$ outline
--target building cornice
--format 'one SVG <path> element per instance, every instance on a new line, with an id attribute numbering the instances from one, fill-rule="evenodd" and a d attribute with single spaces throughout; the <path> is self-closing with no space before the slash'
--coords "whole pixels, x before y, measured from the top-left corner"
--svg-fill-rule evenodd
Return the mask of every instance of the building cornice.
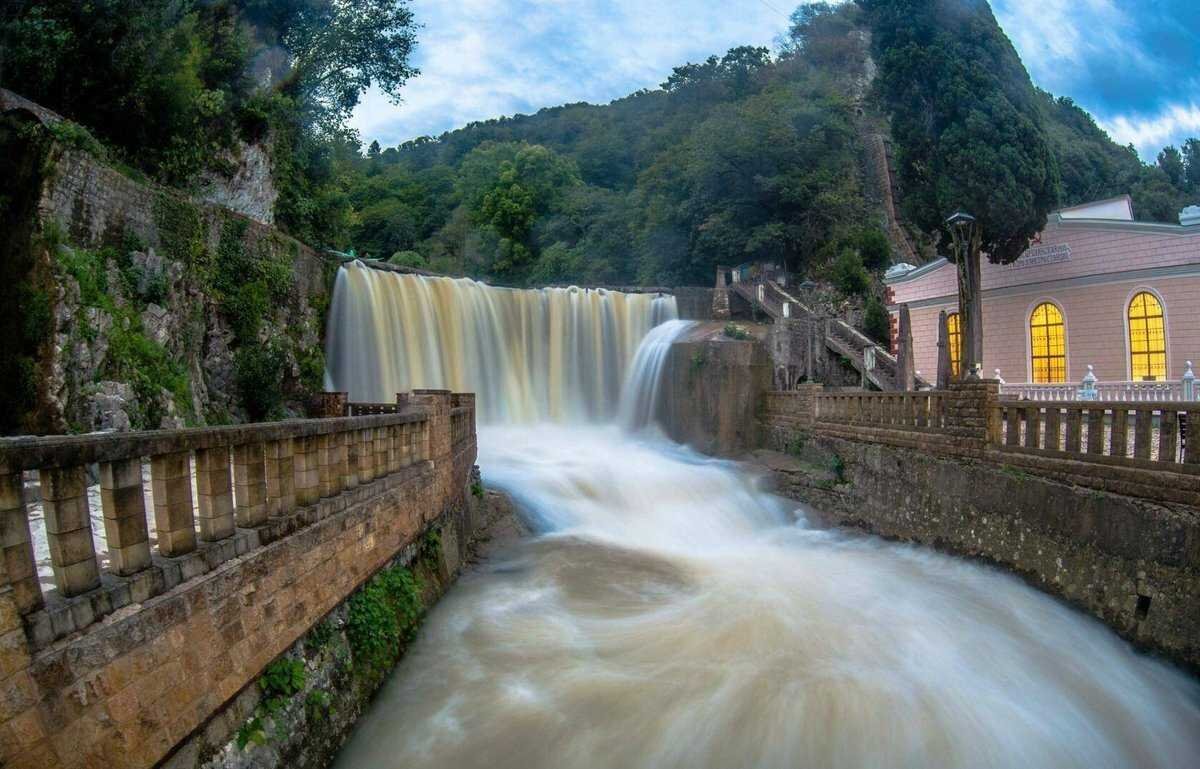
<path id="1" fill-rule="evenodd" d="M 1195 263 L 1098 274 L 984 289 L 981 293 L 982 299 L 997 298 L 1038 293 L 1049 293 L 1066 289 L 1072 289 L 1096 285 L 1137 282 L 1163 278 L 1200 277 L 1200 263 Z M 946 294 L 940 296 L 911 301 L 906 303 L 912 309 L 943 306 L 957 302 L 957 294 Z M 898 310 L 899 304 L 893 303 L 888 305 L 888 309 L 892 311 Z"/>

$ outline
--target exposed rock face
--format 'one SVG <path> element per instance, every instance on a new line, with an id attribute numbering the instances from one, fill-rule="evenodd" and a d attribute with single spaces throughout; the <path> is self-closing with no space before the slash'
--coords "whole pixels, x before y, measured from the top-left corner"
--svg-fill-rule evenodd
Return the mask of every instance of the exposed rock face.
<path id="1" fill-rule="evenodd" d="M 14 228 L 22 240 L 8 245 L 22 259 L 4 275 L 26 295 L 37 295 L 46 308 L 45 327 L 31 377 L 32 402 L 10 406 L 4 421 L 21 432 L 52 433 L 98 430 L 150 429 L 285 417 L 300 413 L 310 391 L 321 387 L 323 322 L 337 265 L 260 221 L 270 221 L 275 196 L 265 150 L 247 147 L 240 172 L 224 198 L 255 221 L 223 208 L 193 201 L 170 191 L 134 181 L 82 151 L 49 142 L 31 162 L 44 171 L 25 194 L 38 203 L 24 208 Z"/>
<path id="2" fill-rule="evenodd" d="M 225 175 L 215 172 L 207 172 L 202 179 L 202 199 L 244 215 L 258 222 L 269 225 L 274 225 L 274 206 L 279 193 L 274 184 L 269 154 L 262 144 L 242 145 L 226 159 L 233 170 L 231 174 Z"/>

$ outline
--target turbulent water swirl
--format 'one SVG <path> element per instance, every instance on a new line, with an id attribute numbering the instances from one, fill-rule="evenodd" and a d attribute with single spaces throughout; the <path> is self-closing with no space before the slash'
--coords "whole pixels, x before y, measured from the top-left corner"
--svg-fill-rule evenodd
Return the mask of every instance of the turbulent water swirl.
<path id="1" fill-rule="evenodd" d="M 760 490 L 754 478 L 735 463 L 707 458 L 642 430 L 578 424 L 493 425 L 480 430 L 480 464 L 488 483 L 508 491 L 538 533 L 468 575 L 434 608 L 415 645 L 363 718 L 336 762 L 337 769 L 515 769 L 742 768 L 860 769 L 864 767 L 1061 769 L 1192 768 L 1200 754 L 1200 688 L 1184 674 L 1136 652 L 1103 625 L 1005 574 L 928 550 L 809 526 L 803 509 Z M 634 423 L 653 413 L 663 346 L 684 327 L 674 323 L 648 335 L 626 382 L 621 414 Z"/>
<path id="2" fill-rule="evenodd" d="M 341 268 L 336 281 L 328 326 L 326 389 L 348 392 L 353 401 L 390 402 L 397 393 L 417 388 L 443 388 L 476 393 L 479 418 L 486 422 L 576 421 L 612 418 L 627 367 L 644 335 L 654 326 L 677 315 L 674 297 L 572 288 L 527 290 L 496 288 L 472 280 L 402 274 L 372 269 L 356 262 Z"/>

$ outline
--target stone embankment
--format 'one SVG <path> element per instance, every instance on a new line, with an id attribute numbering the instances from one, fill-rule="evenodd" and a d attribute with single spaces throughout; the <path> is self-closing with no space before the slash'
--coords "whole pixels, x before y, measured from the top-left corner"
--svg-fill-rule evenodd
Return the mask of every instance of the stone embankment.
<path id="1" fill-rule="evenodd" d="M 1193 669 L 1200 669 L 1200 470 L 1200 440 L 1184 440 L 1188 426 L 1200 425 L 1200 403 L 1037 403 L 1000 400 L 995 382 L 955 384 L 950 390 L 903 393 L 822 390 L 819 385 L 802 385 L 796 390 L 761 394 L 759 422 L 764 448 L 753 457 L 773 474 L 781 493 L 814 506 L 829 524 L 844 525 L 990 562 L 1096 616 L 1126 638 Z"/>
<path id="2" fill-rule="evenodd" d="M 3 525 L 0 596 L 0 764 L 13 768 L 199 766 L 323 767 L 413 631 L 422 612 L 457 572 L 473 540 L 493 513 L 475 472 L 474 396 L 420 390 L 385 413 L 216 428 L 51 438 L 0 439 L 0 521 Z M 21 474 L 32 469 L 42 475 L 44 516 L 55 587 L 44 591 L 37 578 L 29 519 L 21 491 Z M 85 467 L 98 462 L 108 567 L 100 569 L 87 501 Z M 140 470 L 148 456 L 151 479 L 147 496 Z"/>

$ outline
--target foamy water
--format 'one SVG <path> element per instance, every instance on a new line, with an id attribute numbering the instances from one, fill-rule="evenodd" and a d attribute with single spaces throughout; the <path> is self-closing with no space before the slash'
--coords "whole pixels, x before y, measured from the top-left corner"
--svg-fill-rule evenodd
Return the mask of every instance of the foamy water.
<path id="1" fill-rule="evenodd" d="M 336 764 L 339 769 L 419 767 L 681 767 L 1060 767 L 1194 767 L 1200 752 L 1200 691 L 1186 676 L 1136 653 L 1101 624 L 999 572 L 923 550 L 793 523 L 790 504 L 758 490 L 739 468 L 652 438 L 635 438 L 611 428 L 545 426 L 485 430 L 480 435 L 485 480 L 512 493 L 543 533 L 467 578 L 434 610 L 417 643 L 362 721 Z"/>
<path id="2" fill-rule="evenodd" d="M 525 373 L 479 381 L 495 411 L 518 423 L 480 428 L 480 463 L 486 483 L 507 490 L 538 533 L 467 576 L 433 609 L 415 644 L 363 718 L 335 764 L 338 769 L 587 769 L 768 767 L 814 769 L 1008 767 L 1015 769 L 1192 768 L 1200 765 L 1200 686 L 1179 672 L 1135 652 L 1103 625 L 998 571 L 917 548 L 808 526 L 803 509 L 761 490 L 745 467 L 702 456 L 659 437 L 651 425 L 661 403 L 657 382 L 665 352 L 685 323 L 657 327 L 647 304 L 636 322 L 644 343 L 635 355 L 597 301 L 577 315 L 578 327 L 594 330 L 604 361 L 561 355 L 549 371 L 521 358 L 559 327 L 540 326 L 532 346 L 506 342 L 505 365 L 481 362 L 479 370 Z M 568 297 L 503 297 L 480 285 L 458 283 L 430 311 L 441 315 L 425 322 L 425 344 L 441 343 L 454 327 L 451 319 L 495 301 L 521 308 Z M 594 370 L 601 363 L 631 372 L 620 396 L 621 427 L 595 424 L 596 415 L 618 414 L 617 402 L 596 405 L 562 383 L 610 381 Z M 395 381 L 420 375 L 418 386 L 454 386 L 443 370 L 423 363 L 410 370 L 395 356 L 383 367 Z M 342 359 L 349 389 L 379 386 L 355 379 L 382 370 L 367 346 Z M 526 399 L 534 392 L 558 392 L 558 402 L 575 405 L 558 412 Z M 456 357 L 477 348 L 477 337 L 455 342 Z M 422 340 L 401 328 L 409 353 Z M 383 323 L 377 310 L 353 312 Z M 373 294 L 342 299 L 372 303 Z"/>

